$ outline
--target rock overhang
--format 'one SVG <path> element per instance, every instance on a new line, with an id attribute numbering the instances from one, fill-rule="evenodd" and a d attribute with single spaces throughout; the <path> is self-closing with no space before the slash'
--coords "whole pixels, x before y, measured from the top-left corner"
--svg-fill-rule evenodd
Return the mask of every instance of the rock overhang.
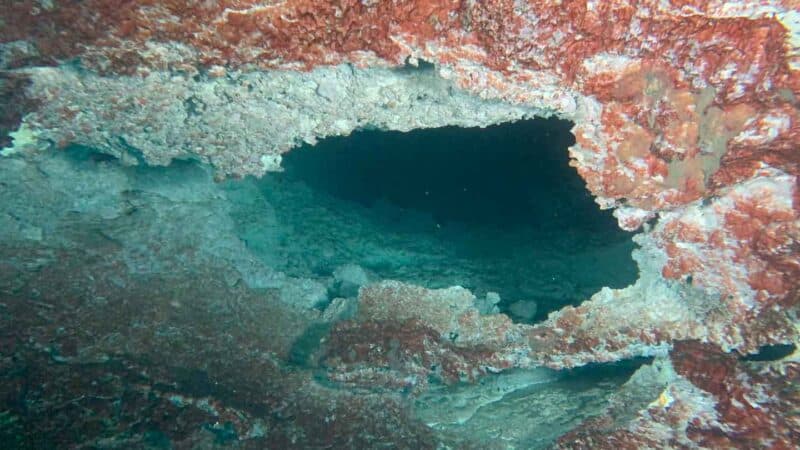
<path id="1" fill-rule="evenodd" d="M 67 6 L 52 2 L 16 2 L 6 13 L 3 67 L 29 76 L 28 96 L 36 106 L 25 119 L 27 126 L 57 145 L 80 141 L 133 161 L 140 152 L 148 163 L 165 164 L 174 158 L 195 158 L 210 163 L 225 175 L 259 175 L 278 166 L 280 155 L 300 142 L 348 132 L 365 124 L 392 129 L 447 125 L 485 125 L 527 116 L 556 114 L 574 121 L 577 144 L 569 150 L 573 164 L 602 208 L 613 208 L 623 229 L 646 229 L 639 237 L 640 281 L 625 290 L 600 292 L 584 305 L 554 313 L 549 320 L 529 330 L 530 359 L 556 368 L 667 351 L 674 342 L 695 338 L 729 351 L 754 352 L 761 345 L 798 340 L 793 317 L 798 306 L 800 271 L 800 111 L 800 57 L 798 5 L 795 1 L 654 1 L 626 2 L 497 0 L 489 2 L 433 0 L 390 2 L 298 2 L 137 2 L 111 8 L 109 2 L 93 1 Z M 436 73 L 399 73 L 394 69 L 421 59 L 435 64 Z"/>

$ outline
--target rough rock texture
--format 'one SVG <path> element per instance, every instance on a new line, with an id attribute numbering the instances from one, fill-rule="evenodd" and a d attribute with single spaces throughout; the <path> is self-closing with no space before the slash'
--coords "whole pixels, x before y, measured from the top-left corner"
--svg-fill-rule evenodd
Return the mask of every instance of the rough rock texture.
<path id="1" fill-rule="evenodd" d="M 611 361 L 638 356 L 650 356 L 666 354 L 672 341 L 694 339 L 714 342 L 724 349 L 754 352 L 764 345 L 780 342 L 794 343 L 797 338 L 795 297 L 784 298 L 791 303 L 785 307 L 763 307 L 758 301 L 749 309 L 745 306 L 743 297 L 726 291 L 724 295 L 718 292 L 700 288 L 694 278 L 719 271 L 730 270 L 737 274 L 743 273 L 740 267 L 725 261 L 709 262 L 705 265 L 697 264 L 697 271 L 678 281 L 661 275 L 669 265 L 669 256 L 652 236 L 662 227 L 658 224 L 653 232 L 641 234 L 634 238 L 641 247 L 632 253 L 640 269 L 639 280 L 627 288 L 615 290 L 605 288 L 577 307 L 568 307 L 550 314 L 546 321 L 535 325 L 529 332 L 531 356 L 551 367 L 572 367 L 590 362 Z M 739 242 L 729 240 L 734 246 Z"/>
<path id="2" fill-rule="evenodd" d="M 556 448 L 638 449 L 643 448 L 765 448 L 786 449 L 795 448 L 800 436 L 800 417 L 797 409 L 800 402 L 800 392 L 798 385 L 800 370 L 796 356 L 770 363 L 752 363 L 744 362 L 712 345 L 691 341 L 677 343 L 670 358 L 661 369 L 665 376 L 654 377 L 650 368 L 645 369 L 650 380 L 634 379 L 621 392 L 632 391 L 637 384 L 641 395 L 641 386 L 647 386 L 653 401 L 638 412 L 619 400 L 604 414 L 589 420 L 575 430 L 561 438 Z"/>
<path id="3" fill-rule="evenodd" d="M 797 301 L 798 167 L 798 15 L 795 2 L 525 2 L 519 1 L 463 2 L 441 0 L 390 2 L 131 2 L 121 5 L 98 1 L 77 4 L 18 2 L 4 12 L 4 66 L 14 67 L 76 59 L 78 67 L 19 69 L 31 82 L 27 96 L 43 105 L 25 119 L 41 138 L 59 144 L 79 141 L 135 162 L 139 158 L 157 165 L 188 156 L 212 163 L 221 174 L 257 174 L 279 169 L 281 154 L 299 143 L 365 126 L 398 129 L 447 125 L 483 125 L 530 115 L 555 113 L 575 121 L 577 144 L 570 151 L 575 166 L 602 207 L 615 207 L 621 226 L 634 230 L 649 218 L 660 216 L 657 228 L 646 238 L 669 255 L 661 273 L 670 279 L 691 275 L 695 285 L 732 312 L 721 326 L 738 336 L 720 345 L 751 350 L 741 319 L 758 316 L 775 305 L 791 308 Z M 756 186 L 771 200 L 747 209 Z M 436 67 L 411 68 L 421 57 Z"/>
<path id="4" fill-rule="evenodd" d="M 429 69 L 412 70 L 362 69 L 342 65 L 321 68 L 305 73 L 284 71 L 236 73 L 223 78 L 193 77 L 161 71 L 144 76 L 104 77 L 66 68 L 40 68 L 28 71 L 32 85 L 28 91 L 44 106 L 25 120 L 39 131 L 39 138 L 61 145 L 77 143 L 98 148 L 132 163 L 140 159 L 155 165 L 166 165 L 175 159 L 190 158 L 209 163 L 221 174 L 248 175 L 280 170 L 281 154 L 304 142 L 313 143 L 320 137 L 350 133 L 354 129 L 364 127 L 399 130 L 450 125 L 483 126 L 546 113 L 538 108 L 510 105 L 494 100 L 483 100 L 455 89 Z"/>
<path id="5" fill-rule="evenodd" d="M 118 249 L 116 264 L 133 274 L 157 274 L 169 270 L 172 259 L 179 255 L 193 264 L 204 265 L 220 262 L 220 276 L 231 285 L 242 283 L 252 289 L 274 290 L 278 299 L 293 307 L 310 308 L 327 300 L 326 288 L 319 281 L 289 276 L 270 267 L 246 249 L 246 244 L 236 235 L 236 224 L 230 214 L 235 205 L 233 195 L 213 183 L 211 174 L 199 166 L 188 164 L 171 166 L 169 177 L 153 172 L 120 167 L 114 160 L 105 160 L 106 156 L 74 148 L 67 154 L 49 155 L 43 154 L 29 158 L 4 158 L 0 173 L 4 182 L 23 190 L 5 188 L 0 193 L 0 239 L 5 243 L 38 243 L 47 247 L 59 245 L 72 248 L 104 242 Z"/>
<path id="6" fill-rule="evenodd" d="M 365 386 L 381 386 L 410 389 L 419 392 L 426 387 L 430 378 L 448 383 L 471 380 L 480 375 L 512 367 L 531 367 L 531 362 L 527 356 L 528 350 L 524 332 L 526 326 L 513 324 L 509 318 L 500 314 L 482 316 L 475 307 L 476 298 L 467 290 L 459 287 L 433 290 L 394 281 L 385 281 L 360 288 L 358 300 L 357 314 L 354 320 L 335 324 L 325 342 L 323 353 L 324 364 L 331 369 L 329 376 L 336 381 Z"/>
<path id="7" fill-rule="evenodd" d="M 133 273 L 120 265 L 120 249 L 112 241 L 95 238 L 90 230 L 71 246 L 44 247 L 40 243 L 3 241 L 0 247 L 0 327 L 0 395 L 4 400 L 0 416 L 0 445 L 16 449 L 96 447 L 101 448 L 341 448 L 350 447 L 437 448 L 438 440 L 423 423 L 413 419 L 399 395 L 352 393 L 319 385 L 308 372 L 289 367 L 285 361 L 294 341 L 316 318 L 307 311 L 285 307 L 273 293 L 254 291 L 243 285 L 230 286 L 217 267 L 193 260 L 191 253 L 177 252 L 160 273 Z"/>
<path id="8" fill-rule="evenodd" d="M 1 108 L 0 125 L 11 132 L 23 119 L 33 136 L 61 147 L 72 142 L 89 144 L 132 163 L 166 164 L 177 158 L 194 158 L 214 165 L 220 174 L 257 175 L 280 168 L 280 154 L 297 144 L 367 126 L 396 129 L 447 125 L 485 125 L 537 114 L 556 114 L 575 121 L 572 162 L 602 208 L 613 208 L 622 228 L 633 230 L 656 218 L 641 234 L 640 281 L 620 291 L 604 290 L 578 308 L 567 308 L 527 332 L 528 355 L 515 357 L 562 367 L 668 352 L 674 342 L 694 338 L 727 351 L 753 352 L 762 344 L 797 341 L 796 313 L 800 280 L 800 111 L 800 6 L 796 0 L 733 1 L 649 0 L 619 2 L 494 0 L 315 1 L 119 2 L 97 0 L 84 2 L 18 1 L 0 11 L 1 98 L 16 99 L 23 88 L 25 100 Z M 793 436 L 766 407 L 741 415 L 742 394 L 735 386 L 783 389 L 780 377 L 741 369 L 731 355 L 708 357 L 724 367 L 716 380 L 726 388 L 711 387 L 680 359 L 691 347 L 672 352 L 677 372 L 686 382 L 670 389 L 680 407 L 642 419 L 654 423 L 698 416 L 674 442 L 684 446 L 684 438 L 708 446 L 778 442 Z M 446 322 L 393 319 L 394 329 L 364 317 L 342 325 L 341 346 L 349 346 L 347 330 L 370 331 L 374 340 L 391 344 L 390 330 L 429 352 L 428 342 L 446 355 L 460 355 L 459 341 L 441 340 Z M 391 346 L 370 357 L 373 365 L 390 364 Z M 489 342 L 505 334 L 506 326 L 490 325 Z M 754 432 L 753 420 L 773 425 L 766 435 Z M 643 426 L 644 434 L 660 440 L 662 429 Z M 789 411 L 793 404 L 776 399 L 776 412 Z M 421 59 L 435 64 L 434 68 L 411 69 Z"/>
<path id="9" fill-rule="evenodd" d="M 588 418 L 604 412 L 609 396 L 609 384 L 617 389 L 631 373 L 627 371 L 595 377 L 591 383 L 580 383 L 585 374 L 575 376 L 539 368 L 534 370 L 510 371 L 482 378 L 480 383 L 464 385 L 432 386 L 428 392 L 415 399 L 414 408 L 416 415 L 438 432 L 481 442 L 487 448 L 523 448 L 528 449 L 549 448 L 556 439 Z"/>
<path id="10" fill-rule="evenodd" d="M 312 447 L 505 448 L 500 442 L 513 442 L 520 447 L 539 449 L 602 408 L 604 399 L 624 381 L 625 374 L 592 384 L 579 377 L 565 379 L 545 367 L 496 373 L 515 355 L 525 362 L 525 327 L 512 324 L 504 315 L 480 316 L 472 304 L 495 306 L 497 294 L 478 300 L 462 287 L 433 290 L 386 281 L 366 287 L 363 309 L 351 293 L 377 275 L 354 265 L 335 265 L 307 279 L 293 271 L 286 275 L 252 243 L 255 233 L 282 259 L 280 240 L 293 241 L 298 234 L 284 235 L 284 228 L 301 227 L 306 237 L 329 231 L 339 218 L 318 222 L 308 210 L 336 205 L 316 202 L 291 187 L 262 196 L 257 179 L 213 183 L 210 169 L 198 163 L 176 163 L 167 168 L 123 165 L 103 154 L 74 146 L 62 152 L 16 153 L 0 159 L 0 377 L 0 448 L 97 447 L 174 448 L 307 448 Z M 353 250 L 385 229 L 364 219 L 345 233 Z M 276 204 L 281 194 L 290 194 L 283 200 L 306 213 L 284 218 Z M 522 434 L 491 419 L 500 413 L 513 416 Z M 548 416 L 522 415 L 527 401 L 535 402 Z M 319 297 L 328 285 L 333 300 L 320 312 Z M 453 272 L 469 274 L 455 258 L 444 257 Z M 370 242 L 369 248 L 390 250 L 405 246 Z M 308 242 L 293 242 L 294 251 L 308 253 Z M 496 437 L 487 442 L 478 429 Z M 423 253 L 411 253 L 418 264 Z M 532 273 L 542 269 L 532 261 Z M 570 238 L 558 245 L 574 245 Z"/>

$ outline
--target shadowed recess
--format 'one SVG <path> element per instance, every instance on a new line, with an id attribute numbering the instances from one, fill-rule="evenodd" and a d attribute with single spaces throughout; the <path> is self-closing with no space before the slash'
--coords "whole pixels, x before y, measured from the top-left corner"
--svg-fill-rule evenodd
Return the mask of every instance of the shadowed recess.
<path id="1" fill-rule="evenodd" d="M 558 228 L 565 226 L 615 234 L 618 229 L 610 211 L 601 211 L 594 202 L 583 181 L 568 164 L 567 148 L 575 143 L 571 132 L 572 122 L 555 119 L 534 119 L 483 128 L 448 127 L 404 132 L 368 130 L 357 132 L 351 136 L 331 138 L 316 146 L 296 150 L 285 156 L 287 174 L 302 179 L 311 186 L 343 199 L 372 206 L 382 201 L 404 208 L 429 213 L 439 222 L 455 222 L 513 227 Z"/>
<path id="2" fill-rule="evenodd" d="M 574 143 L 570 122 L 556 119 L 532 119 L 483 128 L 450 127 L 402 132 L 363 130 L 346 137 L 327 138 L 315 146 L 304 146 L 284 156 L 285 173 L 267 176 L 261 187 L 267 197 L 273 197 L 287 185 L 306 185 L 319 203 L 342 218 L 333 221 L 316 218 L 312 209 L 304 211 L 305 226 L 284 240 L 297 244 L 301 240 L 308 242 L 300 256 L 286 252 L 284 270 L 295 275 L 309 276 L 301 270 L 312 259 L 316 275 L 329 274 L 340 264 L 357 263 L 380 276 L 435 287 L 459 285 L 469 288 L 479 297 L 494 291 L 502 296 L 498 308 L 520 321 L 533 322 L 544 319 L 549 312 L 570 304 L 577 305 L 604 286 L 623 287 L 635 281 L 636 269 L 630 256 L 633 246 L 629 234 L 619 229 L 610 211 L 600 211 L 575 169 L 570 168 L 567 148 Z M 279 202 L 274 200 L 278 216 L 298 213 L 282 209 Z M 296 224 L 298 218 L 283 218 Z"/>

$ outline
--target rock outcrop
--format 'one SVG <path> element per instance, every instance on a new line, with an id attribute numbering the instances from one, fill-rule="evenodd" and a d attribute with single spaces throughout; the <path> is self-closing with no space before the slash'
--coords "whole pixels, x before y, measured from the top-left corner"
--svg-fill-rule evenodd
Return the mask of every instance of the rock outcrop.
<path id="1" fill-rule="evenodd" d="M 450 328 L 445 319 L 431 314 L 406 318 L 362 308 L 356 320 L 338 325 L 326 351 L 345 376 L 355 364 L 392 364 L 425 377 L 431 369 L 416 366 L 416 356 L 398 353 L 404 344 L 419 347 L 421 361 L 460 364 L 471 375 L 473 368 L 538 364 L 561 368 L 640 356 L 669 355 L 679 377 L 665 392 L 671 400 L 650 407 L 634 420 L 635 427 L 613 433 L 592 424 L 570 438 L 591 444 L 601 432 L 609 446 L 626 439 L 627 433 L 641 433 L 642 445 L 657 445 L 662 422 L 688 431 L 669 437 L 676 445 L 751 446 L 797 442 L 797 422 L 780 416 L 796 409 L 796 394 L 777 373 L 797 378 L 796 362 L 777 363 L 778 370 L 743 367 L 730 352 L 754 353 L 763 345 L 798 343 L 797 312 L 800 290 L 800 4 L 795 0 L 740 1 L 440 0 L 361 1 L 70 1 L 14 1 L 0 12 L 0 96 L 10 100 L 0 107 L 0 125 L 8 132 L 25 129 L 27 146 L 20 139 L 9 153 L 78 143 L 115 155 L 126 163 L 164 165 L 175 159 L 195 159 L 213 165 L 219 177 L 257 175 L 280 169 L 281 155 L 302 143 L 367 127 L 400 130 L 448 125 L 483 126 L 527 117 L 553 115 L 572 120 L 577 144 L 569 150 L 572 163 L 601 208 L 613 208 L 622 229 L 638 230 L 640 281 L 626 289 L 601 291 L 582 305 L 553 313 L 547 321 L 531 327 L 491 322 L 491 333 L 468 334 L 490 348 L 480 355 L 464 351 L 464 332 L 447 342 L 440 339 Z M 362 305 L 392 304 L 398 294 L 384 285 L 361 290 Z M 380 340 L 389 346 L 379 355 L 351 355 L 345 351 L 353 339 Z M 464 320 L 483 330 L 480 320 L 461 310 Z"/>

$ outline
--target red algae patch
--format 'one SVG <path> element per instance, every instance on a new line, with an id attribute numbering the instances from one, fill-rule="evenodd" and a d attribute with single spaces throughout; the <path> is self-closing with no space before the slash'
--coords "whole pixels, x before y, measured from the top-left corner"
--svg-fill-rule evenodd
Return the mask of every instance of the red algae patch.
<path id="1" fill-rule="evenodd" d="M 13 1 L 0 12 L 0 95 L 15 102 L 0 111 L 0 126 L 6 134 L 23 125 L 41 149 L 77 144 L 93 146 L 126 162 L 165 165 L 176 159 L 194 159 L 213 165 L 220 179 L 281 170 L 281 155 L 297 146 L 369 126 L 398 130 L 448 125 L 488 125 L 538 115 L 557 115 L 575 122 L 571 162 L 602 209 L 613 208 L 622 229 L 638 230 L 640 281 L 625 290 L 604 289 L 579 306 L 560 310 L 535 327 L 518 326 L 501 317 L 479 315 L 470 304 L 470 293 L 382 283 L 362 291 L 359 317 L 339 324 L 325 351 L 333 378 L 356 385 L 421 386 L 438 366 L 443 380 L 471 379 L 488 371 L 542 364 L 557 368 L 643 356 L 669 357 L 678 378 L 624 429 L 600 417 L 560 441 L 563 448 L 637 448 L 642 446 L 789 447 L 800 438 L 790 416 L 797 408 L 796 361 L 756 367 L 738 360 L 731 351 L 754 352 L 761 345 L 798 341 L 796 318 L 800 289 L 800 112 L 800 21 L 797 1 L 645 0 L 635 2 L 571 0 L 225 1 L 89 1 L 79 2 Z M 414 69 L 424 59 L 433 70 Z M 14 146 L 9 133 L 0 143 Z M 3 155 L 22 151 L 10 146 Z"/>

